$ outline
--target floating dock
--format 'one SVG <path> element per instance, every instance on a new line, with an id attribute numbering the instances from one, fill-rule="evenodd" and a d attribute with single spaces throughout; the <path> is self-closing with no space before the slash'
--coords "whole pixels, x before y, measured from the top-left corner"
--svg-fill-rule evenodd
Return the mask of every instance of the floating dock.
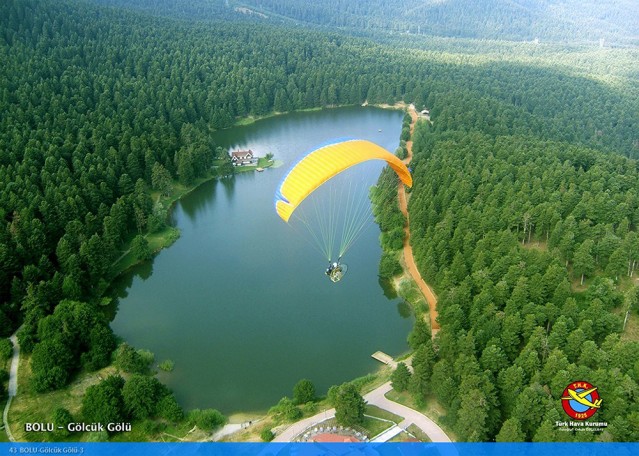
<path id="1" fill-rule="evenodd" d="M 397 364 L 391 356 L 381 351 L 377 351 L 371 355 L 374 359 L 392 367 L 396 367 Z"/>

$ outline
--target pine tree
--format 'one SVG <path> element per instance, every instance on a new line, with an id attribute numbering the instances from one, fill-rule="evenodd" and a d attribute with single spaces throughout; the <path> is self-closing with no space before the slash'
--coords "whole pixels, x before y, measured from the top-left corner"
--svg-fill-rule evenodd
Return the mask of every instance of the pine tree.
<path id="1" fill-rule="evenodd" d="M 583 285 L 585 275 L 591 274 L 595 269 L 595 262 L 592 253 L 594 242 L 590 238 L 582 243 L 580 247 L 575 252 L 573 262 L 573 268 L 576 274 L 581 276 L 580 284 Z"/>
<path id="2" fill-rule="evenodd" d="M 525 437 L 525 436 L 521 429 L 521 423 L 515 418 L 511 418 L 505 421 L 500 431 L 496 437 L 496 442 L 523 442 Z"/>
<path id="3" fill-rule="evenodd" d="M 403 392 L 408 388 L 411 378 L 411 374 L 408 368 L 404 362 L 399 362 L 397 368 L 393 372 L 391 376 L 392 388 L 399 392 Z"/>
<path id="4" fill-rule="evenodd" d="M 335 418 L 340 425 L 347 426 L 353 426 L 362 424 L 364 417 L 365 402 L 356 387 L 350 383 L 345 383 L 338 388 L 334 397 L 334 404 L 336 411 Z"/>
<path id="5" fill-rule="evenodd" d="M 137 260 L 148 260 L 152 257 L 153 253 L 149 246 L 148 240 L 142 235 L 137 235 L 133 240 L 131 246 L 131 251 Z"/>

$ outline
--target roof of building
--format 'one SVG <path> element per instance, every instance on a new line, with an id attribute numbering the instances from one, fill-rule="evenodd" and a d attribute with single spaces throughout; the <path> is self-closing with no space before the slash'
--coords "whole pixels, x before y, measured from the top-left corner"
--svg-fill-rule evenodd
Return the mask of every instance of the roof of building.
<path id="1" fill-rule="evenodd" d="M 314 442 L 323 443 L 331 443 L 340 442 L 338 443 L 347 442 L 359 442 L 362 441 L 353 436 L 347 435 L 342 435 L 330 433 L 322 433 L 314 436 L 310 439 Z"/>
<path id="2" fill-rule="evenodd" d="M 233 157 L 244 158 L 248 156 L 253 156 L 253 151 L 249 149 L 250 150 L 246 150 L 236 151 L 232 152 L 231 155 Z"/>

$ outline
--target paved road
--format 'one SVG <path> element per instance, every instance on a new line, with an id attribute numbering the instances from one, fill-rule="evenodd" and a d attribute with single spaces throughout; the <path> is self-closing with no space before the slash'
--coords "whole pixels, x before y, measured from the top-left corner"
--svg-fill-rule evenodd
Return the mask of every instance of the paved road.
<path id="1" fill-rule="evenodd" d="M 405 430 L 398 425 L 394 425 L 370 441 L 373 443 L 381 443 L 386 442 Z"/>
<path id="2" fill-rule="evenodd" d="M 10 339 L 13 345 L 13 354 L 11 362 L 8 392 L 9 397 L 3 412 L 3 422 L 8 439 L 12 442 L 16 442 L 11 432 L 8 421 L 8 413 L 13 397 L 15 397 L 17 393 L 18 381 L 18 371 L 20 348 L 17 337 L 17 332 L 10 337 Z"/>
<path id="3" fill-rule="evenodd" d="M 273 442 L 290 442 L 297 436 L 307 429 L 318 423 L 322 422 L 335 416 L 335 409 L 333 408 L 308 418 L 294 423 L 288 428 L 274 438 Z"/>
<path id="4" fill-rule="evenodd" d="M 11 397 L 16 396 L 17 392 L 18 371 L 20 348 L 17 337 L 17 333 L 11 336 L 10 339 L 14 347 L 13 354 L 11 362 L 9 383 L 8 388 L 8 395 Z"/>
<path id="5" fill-rule="evenodd" d="M 414 424 L 427 434 L 431 441 L 436 442 L 451 442 L 450 438 L 444 432 L 434 421 L 417 411 L 405 406 L 385 398 L 385 394 L 392 389 L 391 382 L 388 382 L 364 396 L 367 403 L 391 412 L 404 418 L 404 421 L 400 424 L 404 429 L 411 424 Z"/>
<path id="6" fill-rule="evenodd" d="M 406 429 L 410 424 L 414 424 L 420 428 L 433 442 L 451 442 L 451 440 L 439 426 L 429 418 L 419 412 L 385 398 L 385 394 L 392 389 L 391 382 L 387 382 L 369 393 L 363 396 L 364 400 L 369 404 L 374 405 L 397 415 L 404 419 L 400 424 L 401 429 Z M 275 437 L 274 442 L 289 442 L 308 428 L 335 416 L 335 409 L 333 408 L 301 421 L 295 423 Z"/>

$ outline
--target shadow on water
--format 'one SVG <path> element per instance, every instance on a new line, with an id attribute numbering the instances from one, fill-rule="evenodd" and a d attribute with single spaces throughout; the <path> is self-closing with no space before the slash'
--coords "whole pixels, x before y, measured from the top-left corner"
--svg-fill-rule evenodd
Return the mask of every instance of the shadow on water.
<path id="1" fill-rule="evenodd" d="M 397 293 L 393 285 L 389 279 L 384 277 L 378 276 L 378 282 L 383 292 L 383 294 L 387 299 L 392 300 L 398 297 Z"/>
<path id="2" fill-rule="evenodd" d="M 170 226 L 175 227 L 177 224 L 177 220 L 174 212 L 176 211 L 172 210 L 169 210 L 166 219 L 166 223 Z"/>
<path id="3" fill-rule="evenodd" d="M 399 297 L 396 290 L 393 285 L 390 279 L 382 277 L 378 277 L 378 283 L 384 295 L 388 300 L 392 301 Z M 398 313 L 402 318 L 407 319 L 412 317 L 413 313 L 412 309 L 410 304 L 404 300 L 397 303 L 397 309 Z"/>
<path id="4" fill-rule="evenodd" d="M 404 301 L 400 301 L 397 305 L 397 309 L 398 313 L 402 318 L 407 319 L 412 317 L 413 316 L 413 312 L 411 306 L 408 302 Z"/>
<path id="5" fill-rule="evenodd" d="M 117 277 L 111 284 L 106 294 L 111 298 L 111 303 L 105 307 L 105 312 L 110 321 L 114 319 L 118 310 L 120 300 L 127 298 L 129 295 L 129 291 L 136 278 L 140 278 L 143 282 L 151 277 L 153 273 L 153 259 L 152 259 L 131 267 L 126 273 L 124 273 Z"/>
<path id="6" fill-rule="evenodd" d="M 199 214 L 215 200 L 218 183 L 218 179 L 212 179 L 212 180 L 205 182 L 192 192 L 189 198 L 184 198 L 180 200 L 179 204 L 182 210 L 192 222 L 196 222 Z M 174 211 L 171 211 L 173 218 L 175 219 Z"/>
<path id="7" fill-rule="evenodd" d="M 232 176 L 230 177 L 226 177 L 221 179 L 221 183 L 224 188 L 227 199 L 229 202 L 233 200 L 233 198 L 235 191 L 236 176 Z"/>

